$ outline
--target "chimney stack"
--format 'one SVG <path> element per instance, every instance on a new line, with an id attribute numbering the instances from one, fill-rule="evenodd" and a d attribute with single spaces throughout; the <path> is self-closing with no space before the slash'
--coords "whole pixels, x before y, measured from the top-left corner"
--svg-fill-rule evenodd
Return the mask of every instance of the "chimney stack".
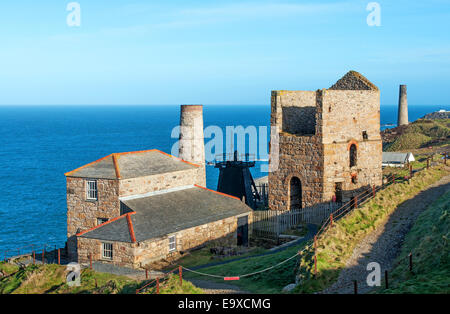
<path id="1" fill-rule="evenodd" d="M 408 110 L 407 93 L 407 89 L 406 85 L 400 85 L 399 99 L 398 112 L 398 121 L 397 126 L 406 125 L 410 124 L 409 123 L 408 118 Z"/>
<path id="2" fill-rule="evenodd" d="M 199 185 L 205 186 L 206 182 L 205 165 L 205 151 L 204 144 L 203 121 L 203 105 L 181 105 L 180 122 L 179 151 L 179 158 L 192 163 L 200 165 L 200 177 L 198 181 Z"/>

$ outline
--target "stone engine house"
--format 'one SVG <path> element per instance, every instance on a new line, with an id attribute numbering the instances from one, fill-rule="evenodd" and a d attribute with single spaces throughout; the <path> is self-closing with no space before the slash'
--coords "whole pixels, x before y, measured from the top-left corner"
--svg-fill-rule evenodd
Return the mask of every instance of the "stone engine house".
<path id="1" fill-rule="evenodd" d="M 349 201 L 364 188 L 382 183 L 382 142 L 380 134 L 380 93 L 377 87 L 359 73 L 350 71 L 330 88 L 313 91 L 272 91 L 271 100 L 271 125 L 276 127 L 279 133 L 279 143 L 272 147 L 279 150 L 279 164 L 276 171 L 269 173 L 269 208 L 275 210 L 291 210 L 333 201 L 342 202 Z"/>

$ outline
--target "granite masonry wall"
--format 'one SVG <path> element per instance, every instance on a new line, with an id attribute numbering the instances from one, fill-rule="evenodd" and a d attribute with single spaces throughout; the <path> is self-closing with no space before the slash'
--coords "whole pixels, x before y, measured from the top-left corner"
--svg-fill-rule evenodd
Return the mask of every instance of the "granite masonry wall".
<path id="1" fill-rule="evenodd" d="M 204 167 L 198 167 L 198 168 L 161 174 L 129 179 L 121 179 L 119 182 L 119 196 L 122 197 L 133 195 L 142 194 L 183 186 L 197 184 L 204 187 Z"/>
<path id="2" fill-rule="evenodd" d="M 289 210 L 291 200 L 290 191 L 291 181 L 294 176 L 301 180 L 301 202 L 303 207 L 331 201 L 336 192 L 336 183 L 340 183 L 343 191 L 343 201 L 347 201 L 366 187 L 374 185 L 381 185 L 382 175 L 381 161 L 382 155 L 382 144 L 380 134 L 380 94 L 378 90 L 322 90 L 314 91 L 273 91 L 271 99 L 271 125 L 277 127 L 279 132 L 279 166 L 277 171 L 269 173 L 269 208 L 275 210 Z M 354 143 L 357 148 L 357 165 L 350 168 L 350 147 Z M 311 112 L 299 110 L 294 112 L 291 108 L 310 107 L 315 106 L 314 115 L 314 132 L 312 132 Z M 302 123 L 307 125 L 303 126 L 297 125 Z M 352 176 L 356 178 L 352 182 Z M 288 114 L 283 113 L 288 110 Z"/>
<path id="3" fill-rule="evenodd" d="M 97 179 L 98 200 L 87 200 L 86 193 L 86 179 L 82 178 L 67 177 L 67 224 L 68 250 L 69 258 L 75 260 L 77 255 L 76 248 L 76 239 L 75 234 L 81 231 L 89 229 L 96 226 L 98 218 L 110 219 L 120 215 L 120 204 L 118 199 L 119 189 L 119 185 L 117 180 Z"/>
<path id="4" fill-rule="evenodd" d="M 186 251 L 212 241 L 219 241 L 221 245 L 226 246 L 233 247 L 237 245 L 237 216 L 206 224 L 184 230 L 158 238 L 136 243 L 111 242 L 85 238 L 81 237 L 78 238 L 78 262 L 84 264 L 89 263 L 89 254 L 92 254 L 92 259 L 119 266 L 135 268 L 140 268 L 148 264 L 162 259 L 175 260 L 179 258 L 181 251 Z M 102 242 L 113 243 L 113 260 L 108 260 L 102 259 L 101 248 L 102 250 Z M 169 253 L 169 236 L 176 235 L 176 251 Z M 249 223 L 251 223 L 251 217 L 249 217 Z"/>

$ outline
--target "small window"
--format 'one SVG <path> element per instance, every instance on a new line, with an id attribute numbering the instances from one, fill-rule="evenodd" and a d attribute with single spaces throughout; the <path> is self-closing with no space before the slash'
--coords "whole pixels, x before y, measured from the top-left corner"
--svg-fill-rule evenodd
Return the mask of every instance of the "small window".
<path id="1" fill-rule="evenodd" d="M 94 180 L 90 180 L 86 182 L 86 190 L 87 196 L 86 196 L 88 200 L 97 200 L 98 196 L 97 183 L 98 182 Z"/>
<path id="2" fill-rule="evenodd" d="M 363 140 L 368 140 L 368 136 L 367 131 L 364 131 L 362 132 Z"/>
<path id="3" fill-rule="evenodd" d="M 176 236 L 174 235 L 169 237 L 169 252 L 177 251 L 176 250 Z"/>
<path id="4" fill-rule="evenodd" d="M 113 258 L 113 244 L 111 243 L 102 243 L 102 258 L 105 259 L 112 260 Z"/>
<path id="5" fill-rule="evenodd" d="M 351 181 L 353 184 L 357 184 L 358 181 L 357 176 L 358 175 L 352 175 L 351 180 Z"/>
<path id="6" fill-rule="evenodd" d="M 352 167 L 356 166 L 357 164 L 357 148 L 355 144 L 353 144 L 350 146 L 349 159 L 350 159 L 349 166 Z"/>
<path id="7" fill-rule="evenodd" d="M 108 218 L 97 218 L 97 225 L 100 225 L 108 221 Z"/>

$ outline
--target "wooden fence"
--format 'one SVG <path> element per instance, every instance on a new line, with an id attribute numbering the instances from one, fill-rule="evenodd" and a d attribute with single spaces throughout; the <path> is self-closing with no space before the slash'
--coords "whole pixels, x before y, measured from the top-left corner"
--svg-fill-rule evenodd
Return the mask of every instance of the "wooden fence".
<path id="1" fill-rule="evenodd" d="M 253 221 L 252 228 L 253 236 L 264 238 L 276 239 L 284 232 L 289 229 L 295 228 L 297 226 L 301 223 L 310 223 L 320 225 L 327 219 L 332 212 L 339 208 L 343 204 L 331 202 L 330 203 L 320 204 L 295 210 L 285 211 L 270 210 L 256 211 L 253 212 Z"/>

